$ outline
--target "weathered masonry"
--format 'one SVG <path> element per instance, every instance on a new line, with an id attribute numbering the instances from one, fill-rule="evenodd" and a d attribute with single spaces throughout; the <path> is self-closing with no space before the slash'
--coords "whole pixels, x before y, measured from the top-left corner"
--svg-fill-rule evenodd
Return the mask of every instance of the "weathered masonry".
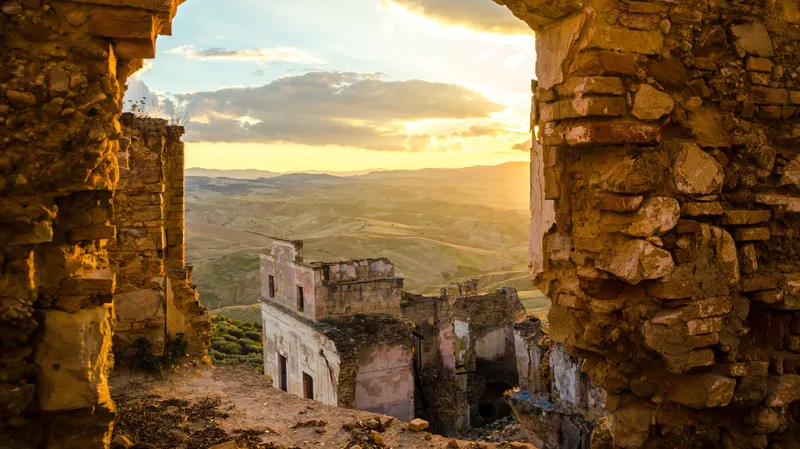
<path id="1" fill-rule="evenodd" d="M 797 239 L 799 200 L 800 9 L 796 0 L 562 0 L 498 0 L 537 31 L 537 60 L 532 127 L 539 130 L 532 149 L 532 267 L 555 304 L 550 317 L 550 336 L 581 359 L 592 382 L 606 390 L 609 418 L 592 436 L 597 447 L 711 447 L 744 448 L 790 447 L 799 439 L 800 366 Z M 86 448 L 107 446 L 113 411 L 104 376 L 110 367 L 115 283 L 107 246 L 113 232 L 113 195 L 118 179 L 121 100 L 126 78 L 155 53 L 155 36 L 167 32 L 180 0 L 4 0 L 0 5 L 0 250 L 0 440 L 14 447 Z M 536 221 L 553 200 L 555 225 Z"/>
<path id="2" fill-rule="evenodd" d="M 112 366 L 111 346 L 114 316 L 114 294 L 119 276 L 113 270 L 107 245 L 117 237 L 113 219 L 113 196 L 119 176 L 120 118 L 123 87 L 128 76 L 143 64 L 141 58 L 154 57 L 156 35 L 170 32 L 170 23 L 180 1 L 97 0 L 67 1 L 4 1 L 0 5 L 0 139 L 0 442 L 13 448 L 92 448 L 107 447 L 114 407 L 108 393 L 107 374 Z"/>
<path id="3" fill-rule="evenodd" d="M 394 266 L 386 259 L 370 259 L 331 263 L 305 262 L 302 253 L 302 242 L 274 239 L 271 254 L 261 255 L 262 321 L 264 332 L 264 369 L 273 379 L 274 386 L 290 393 L 332 405 L 384 413 L 408 421 L 414 417 L 414 385 L 412 359 L 411 331 L 399 315 L 403 279 L 394 275 Z"/>
<path id="4" fill-rule="evenodd" d="M 523 433 L 530 442 L 540 449 L 589 449 L 591 445 L 591 436 L 596 424 L 606 415 L 604 394 L 601 389 L 591 384 L 588 375 L 582 371 L 584 361 L 576 358 L 567 353 L 565 345 L 553 342 L 547 335 L 547 323 L 533 318 L 514 324 L 514 337 L 520 386 L 508 395 L 508 399 L 521 426 Z"/>
<path id="5" fill-rule="evenodd" d="M 593 434 L 593 447 L 710 447 L 743 448 L 792 447 L 800 440 L 800 263 L 797 258 L 797 231 L 800 220 L 800 14 L 796 0 L 750 1 L 649 1 L 573 0 L 553 3 L 529 0 L 499 0 L 538 31 L 532 125 L 538 132 L 532 148 L 532 168 L 544 175 L 533 178 L 534 208 L 544 209 L 548 200 L 554 201 L 555 222 L 542 237 L 540 288 L 555 300 L 549 316 L 551 338 L 579 358 L 592 383 L 605 389 L 608 418 Z"/>
<path id="6" fill-rule="evenodd" d="M 113 343 L 118 362 L 126 359 L 133 339 L 143 337 L 150 341 L 154 355 L 163 355 L 166 342 L 182 334 L 188 342 L 191 355 L 201 357 L 206 353 L 211 331 L 208 313 L 199 302 L 198 294 L 191 282 L 191 267 L 185 267 L 184 221 L 184 145 L 181 141 L 182 127 L 168 126 L 166 120 L 137 117 L 127 112 L 122 117 L 123 132 L 122 145 L 117 155 L 120 176 L 114 196 L 114 222 L 117 238 L 110 241 L 109 248 L 112 271 L 118 274 L 114 299 L 116 318 Z"/>
<path id="7" fill-rule="evenodd" d="M 404 293 L 401 306 L 403 317 L 414 323 L 415 363 L 417 398 L 417 415 L 431 421 L 432 431 L 450 436 L 511 413 L 503 398 L 503 393 L 517 384 L 518 379 L 513 330 L 513 323 L 524 315 L 524 309 L 514 288 L 503 288 L 494 293 L 479 295 L 477 280 L 470 280 L 443 288 L 440 296 L 430 297 Z"/>

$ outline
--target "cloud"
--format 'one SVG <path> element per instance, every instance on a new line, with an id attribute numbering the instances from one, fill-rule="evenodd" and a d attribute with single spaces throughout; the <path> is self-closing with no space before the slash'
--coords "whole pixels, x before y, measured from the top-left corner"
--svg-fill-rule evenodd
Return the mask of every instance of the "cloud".
<path id="1" fill-rule="evenodd" d="M 461 26 L 481 31 L 499 34 L 530 34 L 531 30 L 526 24 L 514 16 L 509 9 L 490 0 L 388 0 L 389 2 L 397 5 L 417 15 L 425 16 L 442 23 Z"/>
<path id="2" fill-rule="evenodd" d="M 532 146 L 532 141 L 533 140 L 529 139 L 526 141 L 517 143 L 512 146 L 512 149 L 516 150 L 525 151 L 530 151 Z"/>
<path id="3" fill-rule="evenodd" d="M 267 65 L 279 62 L 285 62 L 303 64 L 324 64 L 324 61 L 303 50 L 290 47 L 282 47 L 240 50 L 234 50 L 218 47 L 209 48 L 205 49 L 196 47 L 192 45 L 183 45 L 167 51 L 165 53 L 184 55 L 187 59 L 191 59 L 209 61 L 252 61 Z"/>
<path id="4" fill-rule="evenodd" d="M 474 125 L 470 125 L 455 133 L 455 136 L 467 138 L 474 137 L 496 137 L 508 134 L 508 130 L 507 126 L 501 123 L 495 122 L 494 123 Z"/>
<path id="5" fill-rule="evenodd" d="M 479 93 L 462 86 L 417 80 L 387 81 L 379 74 L 317 71 L 300 75 L 279 78 L 264 86 L 227 88 L 221 90 L 175 95 L 175 102 L 191 112 L 193 119 L 187 128 L 186 141 L 288 143 L 318 146 L 333 145 L 391 151 L 420 151 L 453 148 L 460 144 L 460 138 L 503 134 L 503 125 L 490 117 L 505 110 L 505 106 L 495 103 Z M 426 120 L 462 120 L 468 122 L 458 131 L 445 134 L 412 130 L 413 123 Z"/>

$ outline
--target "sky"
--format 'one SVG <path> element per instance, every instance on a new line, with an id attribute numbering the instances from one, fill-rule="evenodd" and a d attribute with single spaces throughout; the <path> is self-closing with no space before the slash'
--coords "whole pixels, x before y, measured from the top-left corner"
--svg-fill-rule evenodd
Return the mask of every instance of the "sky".
<path id="1" fill-rule="evenodd" d="M 529 137 L 530 82 L 535 67 L 534 34 L 507 10 L 490 0 L 224 0 L 189 0 L 181 6 L 173 23 L 173 36 L 159 36 L 156 57 L 128 81 L 125 110 L 137 109 L 142 114 L 186 122 L 186 166 L 219 169 L 259 169 L 280 172 L 309 170 L 340 171 L 461 167 L 528 160 Z"/>

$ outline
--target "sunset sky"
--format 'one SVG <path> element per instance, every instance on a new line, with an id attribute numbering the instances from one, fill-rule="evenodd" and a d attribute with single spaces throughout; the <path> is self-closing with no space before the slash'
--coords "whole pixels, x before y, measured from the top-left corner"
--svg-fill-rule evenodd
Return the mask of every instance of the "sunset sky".
<path id="1" fill-rule="evenodd" d="M 173 25 L 173 35 L 158 38 L 158 56 L 130 81 L 125 105 L 143 99 L 150 116 L 159 113 L 165 118 L 188 113 L 186 166 L 222 169 L 262 169 L 271 171 L 397 169 L 491 165 L 514 160 L 527 160 L 530 84 L 535 62 L 533 35 L 521 21 L 490 0 L 224 0 L 190 0 L 181 6 Z"/>

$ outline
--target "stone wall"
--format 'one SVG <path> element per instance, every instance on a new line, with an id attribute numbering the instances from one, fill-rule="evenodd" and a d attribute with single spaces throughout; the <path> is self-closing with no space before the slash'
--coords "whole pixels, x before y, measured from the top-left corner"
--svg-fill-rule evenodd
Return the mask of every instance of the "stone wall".
<path id="1" fill-rule="evenodd" d="M 554 200 L 555 224 L 542 236 L 544 261 L 538 285 L 555 300 L 549 317 L 551 338 L 585 361 L 583 365 L 593 383 L 607 390 L 610 419 L 595 435 L 596 447 L 785 447 L 799 440 L 800 392 L 800 312 L 795 235 L 800 207 L 798 144 L 800 140 L 800 13 L 795 0 L 751 1 L 666 1 L 579 0 L 551 3 L 532 0 L 498 0 L 537 30 L 537 80 L 534 84 L 533 119 L 542 153 L 544 200 Z"/>
<path id="2" fill-rule="evenodd" d="M 429 297 L 404 293 L 401 308 L 403 317 L 415 324 L 417 383 L 421 401 L 417 403 L 418 414 L 430 420 L 437 433 L 454 435 L 469 428 L 473 422 L 480 424 L 477 409 L 481 403 L 502 397 L 503 391 L 494 391 L 494 385 L 506 385 L 505 389 L 515 386 L 518 378 L 512 325 L 524 313 L 515 289 L 503 288 L 494 293 L 479 295 L 477 280 L 469 280 L 461 283 L 454 283 L 443 289 L 439 297 Z M 492 407 L 505 407 L 499 402 Z"/>
<path id="3" fill-rule="evenodd" d="M 20 449 L 36 447 L 63 448 L 105 447 L 108 443 L 114 406 L 109 397 L 106 376 L 112 366 L 111 345 L 115 282 L 106 245 L 117 236 L 112 221 L 112 198 L 117 180 L 122 92 L 127 76 L 141 66 L 140 58 L 153 56 L 156 35 L 167 32 L 179 1 L 149 2 L 128 0 L 124 9 L 109 1 L 8 1 L 0 6 L 0 158 L 0 368 L 0 440 L 5 445 Z"/>
<path id="4" fill-rule="evenodd" d="M 592 432 L 598 421 L 606 414 L 604 390 L 590 384 L 589 376 L 583 372 L 583 361 L 568 354 L 565 345 L 553 342 L 547 335 L 547 323 L 536 319 L 529 319 L 513 325 L 520 386 L 509 394 L 508 399 L 527 439 L 540 449 L 589 449 Z"/>
<path id="5" fill-rule="evenodd" d="M 114 223 L 117 228 L 117 238 L 109 245 L 112 272 L 117 273 L 117 287 L 114 299 L 116 310 L 116 322 L 114 340 L 115 354 L 125 360 L 131 355 L 131 341 L 138 337 L 149 339 L 154 355 L 163 355 L 167 343 L 181 332 L 189 343 L 190 353 L 200 358 L 206 354 L 211 331 L 208 313 L 199 302 L 197 292 L 191 283 L 190 268 L 184 265 L 184 201 L 183 192 L 184 176 L 182 127 L 168 126 L 166 120 L 140 117 L 127 113 L 122 116 L 124 148 L 117 154 L 120 168 L 120 176 L 114 198 Z"/>

